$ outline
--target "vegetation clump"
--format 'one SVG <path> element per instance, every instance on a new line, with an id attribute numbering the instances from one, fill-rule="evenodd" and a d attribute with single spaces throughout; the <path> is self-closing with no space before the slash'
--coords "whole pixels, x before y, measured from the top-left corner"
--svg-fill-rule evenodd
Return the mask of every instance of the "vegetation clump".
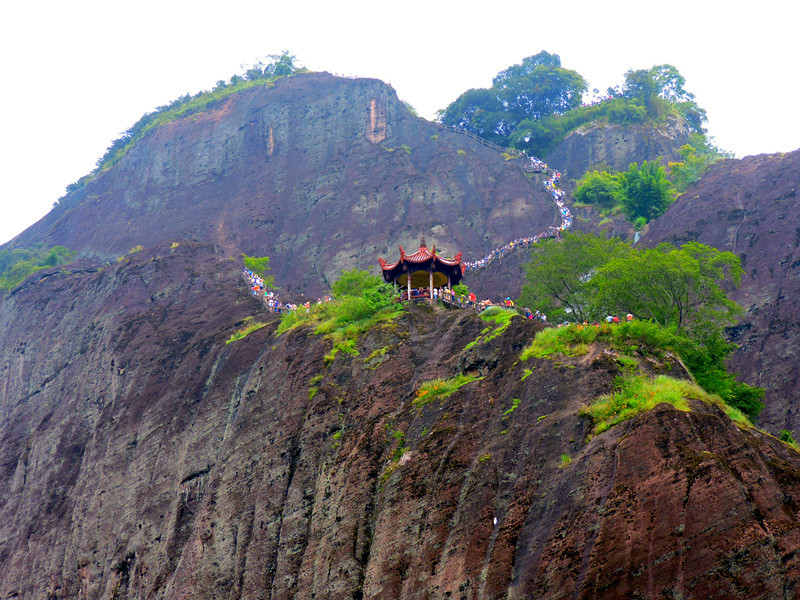
<path id="1" fill-rule="evenodd" d="M 415 395 L 412 405 L 416 407 L 421 407 L 437 399 L 444 399 L 465 385 L 471 382 L 483 378 L 465 374 L 461 374 L 449 379 L 435 379 L 421 384 Z"/>
<path id="2" fill-rule="evenodd" d="M 262 278 L 264 287 L 274 287 L 274 276 L 267 276 L 266 273 L 270 270 L 269 263 L 269 257 L 253 257 L 243 254 L 243 263 L 245 268 Z"/>
<path id="3" fill-rule="evenodd" d="M 476 339 L 465 346 L 465 350 L 469 349 L 480 343 L 485 343 L 494 339 L 500 335 L 507 329 L 510 324 L 511 319 L 517 315 L 516 311 L 498 307 L 491 307 L 481 312 L 479 316 L 484 321 L 494 323 L 495 327 L 486 327 Z"/>
<path id="4" fill-rule="evenodd" d="M 719 397 L 718 401 L 738 410 L 751 420 L 755 420 L 763 407 L 764 390 L 737 381 L 734 375 L 728 372 L 724 360 L 735 346 L 720 338 L 707 342 L 710 346 L 688 336 L 651 322 L 635 320 L 629 323 L 593 325 L 574 324 L 569 326 L 546 329 L 538 333 L 533 342 L 522 351 L 521 359 L 526 360 L 532 357 L 545 358 L 556 355 L 576 356 L 587 352 L 589 343 L 603 343 L 620 353 L 620 363 L 630 376 L 638 370 L 626 357 L 641 355 L 662 358 L 669 352 L 675 353 L 689 370 L 697 383 L 705 392 Z"/>
<path id="5" fill-rule="evenodd" d="M 332 287 L 333 300 L 312 305 L 307 312 L 301 307 L 294 311 L 284 313 L 278 328 L 278 334 L 304 324 L 313 325 L 315 334 L 322 334 L 332 340 L 332 348 L 325 358 L 327 362 L 332 361 L 340 351 L 357 357 L 356 341 L 363 333 L 381 323 L 393 320 L 403 312 L 403 305 L 397 302 L 393 288 L 365 270 L 354 269 L 344 272 Z"/>
<path id="6" fill-rule="evenodd" d="M 241 339 L 253 332 L 264 327 L 267 323 L 253 320 L 253 317 L 247 317 L 244 322 L 244 325 L 232 334 L 231 337 L 225 342 L 228 344 Z"/>
<path id="7" fill-rule="evenodd" d="M 713 146 L 702 134 L 694 133 L 690 137 L 690 144 L 683 145 L 679 151 L 682 161 L 668 162 L 669 176 L 666 169 L 657 162 L 632 163 L 624 172 L 588 171 L 578 181 L 574 194 L 578 203 L 595 205 L 603 217 L 623 212 L 638 231 L 648 222 L 662 214 L 678 194 L 683 193 L 692 183 L 696 182 L 713 163 L 731 155 Z"/>
<path id="8" fill-rule="evenodd" d="M 465 92 L 440 113 L 440 121 L 446 125 L 459 127 L 494 143 L 544 157 L 571 131 L 589 122 L 604 122 L 626 124 L 650 122 L 660 123 L 670 116 L 683 118 L 691 130 L 701 136 L 705 133 L 706 112 L 695 103 L 694 95 L 684 89 L 685 79 L 673 65 L 655 65 L 649 69 L 627 70 L 622 86 L 610 88 L 603 95 L 596 89 L 591 92 L 600 101 L 585 105 L 582 98 L 588 87 L 586 80 L 576 71 L 563 68 L 559 55 L 542 51 L 498 73 L 490 88 L 472 89 Z"/>
<path id="9" fill-rule="evenodd" d="M 56 246 L 47 248 L 39 244 L 29 248 L 18 248 L 0 251 L 0 291 L 7 292 L 14 288 L 30 275 L 40 270 L 68 263 L 74 258 L 75 253 L 62 246 Z"/>

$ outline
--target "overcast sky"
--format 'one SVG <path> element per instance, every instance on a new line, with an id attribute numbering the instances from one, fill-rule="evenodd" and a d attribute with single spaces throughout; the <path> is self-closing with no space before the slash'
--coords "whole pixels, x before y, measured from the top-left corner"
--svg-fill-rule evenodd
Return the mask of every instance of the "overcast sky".
<path id="1" fill-rule="evenodd" d="M 488 87 L 495 73 L 542 50 L 561 55 L 563 67 L 575 69 L 599 90 L 621 83 L 625 70 L 667 63 L 677 67 L 709 117 L 708 128 L 717 145 L 738 155 L 792 151 L 800 147 L 800 118 L 797 114 L 800 4 L 789 0 L 752 2 L 699 0 L 653 3 L 606 0 L 550 2 L 406 0 L 402 2 L 225 0 L 111 2 L 88 0 L 18 1 L 4 5 L 0 33 L 2 136 L 0 140 L 0 244 L 8 240 L 43 216 L 64 192 L 65 186 L 91 171 L 108 146 L 145 113 L 182 95 L 207 89 L 270 54 L 289 49 L 310 70 L 380 78 L 390 84 L 427 119 L 471 87 Z"/>

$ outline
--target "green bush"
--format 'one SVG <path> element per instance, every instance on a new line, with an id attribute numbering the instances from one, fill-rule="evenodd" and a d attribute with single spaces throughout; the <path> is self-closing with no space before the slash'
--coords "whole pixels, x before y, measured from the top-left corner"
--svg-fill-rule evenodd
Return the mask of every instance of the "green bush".
<path id="1" fill-rule="evenodd" d="M 245 337 L 254 331 L 262 328 L 268 324 L 266 323 L 253 321 L 253 317 L 247 317 L 245 320 L 245 325 L 232 334 L 230 338 L 225 342 L 228 344 L 241 339 Z"/>
<path id="2" fill-rule="evenodd" d="M 8 292 L 18 285 L 31 274 L 42 269 L 61 265 L 70 262 L 76 254 L 61 246 L 45 248 L 40 243 L 30 248 L 18 248 L 0 251 L 0 291 Z"/>
<path id="3" fill-rule="evenodd" d="M 425 405 L 436 399 L 444 399 L 465 385 L 473 381 L 482 379 L 482 377 L 477 377 L 463 374 L 457 376 L 449 379 L 436 379 L 425 382 L 418 389 L 412 402 L 413 406 L 420 407 Z"/>
<path id="4" fill-rule="evenodd" d="M 264 281 L 264 285 L 269 288 L 274 286 L 274 276 L 267 276 L 266 273 L 270 270 L 269 263 L 269 257 L 252 257 L 245 254 L 242 254 L 244 266 L 255 274 L 260 276 Z"/>
<path id="5" fill-rule="evenodd" d="M 584 174 L 578 182 L 574 195 L 577 201 L 588 204 L 592 204 L 605 209 L 610 208 L 618 204 L 618 197 L 620 189 L 619 177 L 618 174 L 611 174 L 604 171 L 589 171 Z"/>
<path id="6" fill-rule="evenodd" d="M 304 324 L 313 325 L 315 334 L 327 336 L 333 343 L 332 349 L 325 358 L 328 363 L 340 352 L 358 356 L 356 342 L 360 335 L 380 323 L 393 320 L 404 310 L 403 305 L 397 302 L 393 288 L 377 277 L 371 275 L 367 272 L 355 269 L 343 273 L 333 286 L 334 300 L 313 305 L 307 314 L 304 310 L 284 312 L 278 328 L 278 334 Z"/>

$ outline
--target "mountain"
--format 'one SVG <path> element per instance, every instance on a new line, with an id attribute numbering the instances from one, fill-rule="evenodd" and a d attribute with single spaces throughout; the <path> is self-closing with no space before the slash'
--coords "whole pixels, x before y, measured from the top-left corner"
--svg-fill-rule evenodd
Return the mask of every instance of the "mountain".
<path id="1" fill-rule="evenodd" d="M 625 364 L 608 347 L 594 346 L 583 357 L 521 360 L 520 352 L 541 326 L 517 317 L 495 337 L 484 335 L 487 322 L 471 312 L 420 306 L 360 337 L 352 354 L 325 359 L 331 343 L 305 327 L 276 336 L 276 322 L 247 291 L 236 264 L 210 243 L 158 244 L 105 267 L 87 262 L 37 273 L 0 304 L 0 574 L 0 596 L 7 598 L 449 598 L 792 597 L 800 575 L 800 454 L 768 435 L 733 423 L 715 406 L 692 400 L 687 413 L 665 404 L 594 437 L 580 409 L 590 399 L 610 390 Z M 475 378 L 450 396 L 425 403 L 419 391 L 422 382 L 458 375 Z M 687 377 L 673 357 L 652 358 L 638 356 L 639 369 Z M 238 342 L 225 343 L 249 315 L 268 324 Z"/>
<path id="2" fill-rule="evenodd" d="M 741 373 L 745 381 L 767 389 L 767 402 L 760 421 L 776 433 L 783 428 L 800 432 L 799 362 L 795 351 L 800 341 L 800 270 L 800 210 L 796 198 L 800 180 L 800 150 L 791 153 L 753 156 L 738 160 L 724 160 L 714 165 L 704 177 L 684 194 L 659 218 L 651 223 L 641 243 L 652 245 L 665 241 L 676 243 L 696 241 L 739 254 L 745 271 L 741 286 L 730 295 L 745 308 L 742 322 L 730 330 L 731 339 L 740 346 L 729 362 L 734 370 Z"/>
<path id="3" fill-rule="evenodd" d="M 595 343 L 579 356 L 523 359 L 522 353 L 543 325 L 515 316 L 506 327 L 468 311 L 418 305 L 354 338 L 351 352 L 332 353 L 331 340 L 307 325 L 278 334 L 278 317 L 266 311 L 241 277 L 241 253 L 269 257 L 282 294 L 324 291 L 343 269 L 370 266 L 425 237 L 429 246 L 471 260 L 516 237 L 540 232 L 560 221 L 540 176 L 525 174 L 521 160 L 411 115 L 390 87 L 376 80 L 339 78 L 320 73 L 295 76 L 237 93 L 205 110 L 152 130 L 113 167 L 67 195 L 49 215 L 3 248 L 62 245 L 79 252 L 79 261 L 35 272 L 0 301 L 0 598 L 61 598 L 342 598 L 764 598 L 796 596 L 800 571 L 800 453 L 767 433 L 729 419 L 718 405 L 689 397 L 685 412 L 665 403 L 596 434 L 584 407 L 632 371 L 690 379 L 676 355 L 643 345 L 622 350 Z M 736 297 L 749 309 L 744 324 L 731 332 L 742 345 L 735 362 L 758 347 L 749 377 L 763 367 L 781 385 L 769 391 L 766 425 L 792 424 L 793 273 L 797 238 L 792 202 L 798 175 L 798 153 L 721 162 L 651 225 L 643 243 L 696 239 L 741 253 L 748 274 Z M 516 252 L 466 280 L 472 288 L 495 296 L 519 284 L 525 252 Z M 430 400 L 437 379 L 464 384 L 451 394 Z M 264 326 L 234 342 L 232 334 L 255 322 Z"/>
<path id="4" fill-rule="evenodd" d="M 149 133 L 114 166 L 64 198 L 47 216 L 5 246 L 12 247 L 42 242 L 48 246 L 63 245 L 86 256 L 109 261 L 135 247 L 186 239 L 214 243 L 231 256 L 269 256 L 277 285 L 288 291 L 320 295 L 344 269 L 375 267 L 379 256 L 394 259 L 400 245 L 415 250 L 421 237 L 446 256 L 462 251 L 469 261 L 517 237 L 533 235 L 561 222 L 554 204 L 539 182 L 526 177 L 520 160 L 504 156 L 471 137 L 450 131 L 412 115 L 388 85 L 373 79 L 349 79 L 318 73 L 288 77 L 232 95 L 205 111 L 174 121 Z"/>

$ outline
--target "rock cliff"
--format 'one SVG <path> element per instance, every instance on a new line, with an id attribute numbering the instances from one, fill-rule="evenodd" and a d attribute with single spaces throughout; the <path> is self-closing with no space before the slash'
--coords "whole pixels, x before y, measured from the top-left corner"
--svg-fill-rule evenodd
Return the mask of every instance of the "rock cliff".
<path id="1" fill-rule="evenodd" d="M 629 125 L 614 124 L 605 122 L 595 122 L 579 127 L 569 134 L 546 158 L 548 164 L 565 172 L 571 179 L 578 179 L 588 170 L 598 169 L 616 171 L 627 170 L 630 163 L 655 160 L 660 157 L 666 160 L 678 160 L 680 147 L 689 141 L 690 130 L 686 122 L 678 117 L 667 117 L 663 123 L 655 124 L 650 123 Z"/>
<path id="2" fill-rule="evenodd" d="M 785 428 L 800 433 L 800 372 L 796 349 L 800 340 L 800 279 L 797 274 L 800 263 L 800 212 L 797 201 L 797 193 L 800 186 L 800 150 L 786 154 L 762 155 L 723 161 L 714 165 L 706 175 L 675 202 L 662 217 L 650 224 L 642 242 L 652 245 L 662 241 L 681 243 L 694 240 L 740 255 L 746 273 L 739 289 L 730 294 L 746 311 L 742 322 L 730 331 L 732 339 L 740 346 L 730 362 L 734 369 L 742 374 L 747 382 L 767 388 L 767 402 L 760 421 L 776 433 Z"/>
<path id="3" fill-rule="evenodd" d="M 255 87 L 228 97 L 206 111 L 172 122 L 149 133 L 116 165 L 62 200 L 49 214 L 6 246 L 24 246 L 39 242 L 63 245 L 84 255 L 108 261 L 135 247 L 185 239 L 215 243 L 229 255 L 269 255 L 276 281 L 283 289 L 317 295 L 329 286 L 343 269 L 375 267 L 379 256 L 395 260 L 398 244 L 414 250 L 421 237 L 447 256 L 463 250 L 466 261 L 481 257 L 493 248 L 519 236 L 532 235 L 560 222 L 552 200 L 538 183 L 527 178 L 518 163 L 464 135 L 449 131 L 412 115 L 387 85 L 374 79 L 345 79 L 321 73 L 284 78 L 267 87 Z"/>
<path id="4" fill-rule="evenodd" d="M 248 293 L 234 261 L 210 244 L 181 243 L 177 248 L 165 243 L 103 268 L 86 262 L 38 273 L 1 302 L 0 327 L 0 598 L 348 598 L 755 598 L 794 597 L 800 573 L 800 457 L 793 449 L 756 430 L 736 427 L 718 409 L 695 402 L 687 414 L 664 405 L 589 440 L 589 422 L 577 412 L 591 398 L 610 389 L 621 366 L 602 346 L 579 358 L 520 360 L 520 352 L 540 326 L 518 318 L 495 339 L 477 341 L 487 324 L 472 313 L 421 306 L 363 336 L 355 347 L 360 354 L 324 358 L 331 344 L 305 328 L 275 336 L 276 323 Z M 444 400 L 413 404 L 420 382 L 459 374 L 479 377 Z M 247 316 L 268 320 L 268 325 L 237 342 L 224 343 Z M 681 373 L 680 366 L 667 358 L 651 367 Z"/>

